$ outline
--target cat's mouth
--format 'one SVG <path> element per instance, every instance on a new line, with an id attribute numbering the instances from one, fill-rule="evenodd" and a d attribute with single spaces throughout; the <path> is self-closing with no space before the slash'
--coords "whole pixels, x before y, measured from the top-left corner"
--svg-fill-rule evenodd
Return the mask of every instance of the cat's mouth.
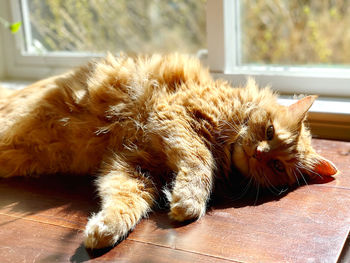
<path id="1" fill-rule="evenodd" d="M 243 152 L 245 157 L 248 170 L 248 172 L 250 176 L 252 176 L 256 173 L 254 171 L 258 170 L 260 166 L 261 165 L 259 160 L 255 157 L 253 152 L 250 148 L 242 146 Z"/>
<path id="2" fill-rule="evenodd" d="M 254 157 L 254 151 L 247 146 L 248 145 L 241 144 L 239 145 L 235 145 L 233 152 L 233 162 L 240 172 L 244 175 L 248 177 L 254 176 L 256 174 L 255 171 L 259 169 L 260 165 L 259 161 Z"/>

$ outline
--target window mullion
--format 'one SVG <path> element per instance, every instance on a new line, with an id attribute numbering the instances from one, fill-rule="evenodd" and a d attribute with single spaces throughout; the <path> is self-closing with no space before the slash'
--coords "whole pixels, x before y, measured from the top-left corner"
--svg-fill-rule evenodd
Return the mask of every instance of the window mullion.
<path id="1" fill-rule="evenodd" d="M 241 58 L 240 42 L 239 9 L 239 0 L 207 0 L 207 32 L 208 54 L 208 60 L 211 71 L 218 73 L 229 73 L 233 69 L 239 65 Z"/>
<path id="2" fill-rule="evenodd" d="M 239 9 L 240 4 L 240 0 L 231 1 L 233 0 L 224 0 L 223 3 L 224 26 L 224 30 L 225 48 L 224 46 L 225 54 L 225 64 L 224 73 L 231 73 L 233 69 L 239 65 L 241 59 L 240 40 L 240 28 L 239 24 L 240 8 Z"/>
<path id="3" fill-rule="evenodd" d="M 224 17 L 224 0 L 207 0 L 207 36 L 208 58 L 208 62 L 211 72 L 223 73 L 225 70 L 225 42 L 224 21 L 223 17 Z"/>
<path id="4" fill-rule="evenodd" d="M 24 48 L 21 50 L 29 52 L 31 51 L 32 44 L 33 42 L 32 35 L 30 21 L 29 9 L 27 0 L 20 0 L 20 4 L 22 11 L 23 26 L 24 32 L 24 43 L 22 44 Z M 15 7 L 14 10 L 16 10 Z M 16 9 L 19 10 L 19 8 Z"/>

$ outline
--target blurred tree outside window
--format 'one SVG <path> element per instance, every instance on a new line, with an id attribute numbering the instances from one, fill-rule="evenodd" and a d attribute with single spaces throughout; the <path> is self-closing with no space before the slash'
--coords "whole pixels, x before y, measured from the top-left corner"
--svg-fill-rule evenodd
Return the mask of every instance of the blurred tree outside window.
<path id="1" fill-rule="evenodd" d="M 185 53 L 196 53 L 199 49 L 206 49 L 206 0 L 83 0 L 26 0 L 27 2 L 31 31 L 30 43 L 26 43 L 28 53 L 40 54 L 60 51 L 102 53 L 109 51 L 113 52 L 142 53 L 167 52 L 177 51 Z"/>
<path id="2" fill-rule="evenodd" d="M 327 66 L 328 65 L 349 66 L 350 62 L 350 0 L 241 0 L 241 37 L 242 39 L 241 64 L 267 64 Z"/>

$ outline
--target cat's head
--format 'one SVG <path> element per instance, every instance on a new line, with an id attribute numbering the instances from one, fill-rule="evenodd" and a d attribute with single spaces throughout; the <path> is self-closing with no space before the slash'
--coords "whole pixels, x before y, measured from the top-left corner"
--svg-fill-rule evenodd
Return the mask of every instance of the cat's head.
<path id="1" fill-rule="evenodd" d="M 304 122 L 306 118 L 307 113 L 317 96 L 308 96 L 287 107 L 277 104 L 276 98 L 269 89 L 261 90 L 253 89 L 253 91 L 248 89 L 248 92 L 256 92 L 257 94 L 251 94 L 252 97 L 257 96 L 252 102 L 248 104 L 246 111 L 249 112 L 239 135 L 238 143 L 234 147 L 232 155 L 232 160 L 235 166 L 240 170 L 243 175 L 253 178 L 260 186 L 269 188 L 282 185 L 292 185 L 304 183 L 310 178 L 322 178 L 329 177 L 337 173 L 336 167 L 329 161 L 317 154 L 311 145 L 311 136 L 309 131 Z"/>

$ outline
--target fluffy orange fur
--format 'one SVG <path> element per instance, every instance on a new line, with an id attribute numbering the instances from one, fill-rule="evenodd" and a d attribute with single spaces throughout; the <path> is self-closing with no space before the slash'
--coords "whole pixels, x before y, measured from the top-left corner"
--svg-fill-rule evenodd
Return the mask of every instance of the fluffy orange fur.
<path id="1" fill-rule="evenodd" d="M 2 93 L 0 113 L 2 125 L 0 129 L 0 177 L 61 173 L 80 174 L 96 174 L 98 190 L 102 200 L 101 211 L 91 217 L 86 227 L 85 247 L 99 248 L 113 245 L 127 234 L 151 209 L 155 202 L 164 192 L 170 203 L 169 217 L 180 221 L 199 218 L 205 214 L 207 203 L 213 189 L 215 177 L 235 177 L 230 168 L 234 167 L 244 175 L 253 179 L 265 188 L 271 185 L 294 185 L 304 174 L 326 176 L 335 174 L 337 170 L 331 163 L 315 153 L 311 146 L 311 136 L 304 123 L 306 113 L 316 97 L 307 97 L 288 107 L 278 105 L 275 94 L 269 88 L 259 89 L 252 79 L 247 82 L 246 87 L 233 88 L 223 80 L 214 81 L 206 69 L 202 68 L 198 60 L 187 56 L 173 55 L 131 58 L 123 56 L 117 58 L 111 55 L 106 58 L 89 64 L 66 74 L 40 81 L 20 91 Z M 165 185 L 171 185 L 169 189 L 162 190 Z"/>

